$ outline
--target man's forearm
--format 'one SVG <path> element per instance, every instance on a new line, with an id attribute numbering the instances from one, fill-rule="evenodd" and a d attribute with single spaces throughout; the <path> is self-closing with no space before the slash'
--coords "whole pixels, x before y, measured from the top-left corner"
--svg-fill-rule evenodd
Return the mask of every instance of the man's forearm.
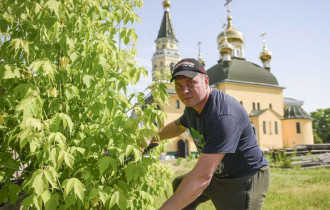
<path id="1" fill-rule="evenodd" d="M 182 133 L 188 129 L 181 125 L 176 123 L 176 121 L 173 121 L 162 128 L 157 132 L 158 136 L 159 137 L 153 137 L 150 143 L 157 142 L 161 140 L 172 138 L 177 136 L 181 134 Z"/>
<path id="2" fill-rule="evenodd" d="M 188 173 L 174 194 L 164 203 L 160 209 L 161 210 L 171 210 L 182 209 L 195 200 L 203 191 L 209 184 L 211 178 L 199 177 L 198 176 L 194 171 L 190 171 L 192 172 Z"/>

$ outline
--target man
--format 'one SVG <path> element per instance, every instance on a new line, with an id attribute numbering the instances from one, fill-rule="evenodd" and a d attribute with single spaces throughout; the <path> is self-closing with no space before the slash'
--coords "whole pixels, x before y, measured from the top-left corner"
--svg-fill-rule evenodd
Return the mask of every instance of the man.
<path id="1" fill-rule="evenodd" d="M 269 186 L 269 179 L 270 175 L 268 163 L 258 146 L 249 118 L 244 108 L 232 97 L 218 90 L 209 88 L 209 79 L 203 66 L 197 60 L 188 58 L 182 60 L 175 65 L 172 75 L 171 82 L 174 80 L 175 89 L 179 98 L 186 106 L 184 113 L 180 118 L 163 127 L 158 133 L 159 139 L 153 138 L 151 142 L 175 137 L 188 129 L 200 153 L 198 160 L 194 168 L 190 172 L 183 176 L 176 178 L 173 182 L 174 194 L 164 203 L 160 209 L 166 209 L 170 210 L 181 209 L 196 209 L 197 205 L 210 199 L 217 209 L 233 210 L 238 209 L 261 209 L 267 191 Z"/>

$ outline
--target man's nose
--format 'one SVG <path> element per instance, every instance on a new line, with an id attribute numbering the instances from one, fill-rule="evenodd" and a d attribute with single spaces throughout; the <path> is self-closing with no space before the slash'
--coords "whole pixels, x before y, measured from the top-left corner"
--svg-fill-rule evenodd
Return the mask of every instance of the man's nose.
<path id="1" fill-rule="evenodd" d="M 190 89 L 186 84 L 183 88 L 183 92 L 186 93 L 187 93 L 191 90 Z"/>

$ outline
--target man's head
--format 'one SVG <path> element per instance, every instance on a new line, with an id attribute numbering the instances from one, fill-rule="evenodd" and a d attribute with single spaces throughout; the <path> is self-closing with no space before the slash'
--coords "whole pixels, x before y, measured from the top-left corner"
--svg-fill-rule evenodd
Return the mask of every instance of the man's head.
<path id="1" fill-rule="evenodd" d="M 172 80 L 174 80 L 174 84 L 176 92 L 179 98 L 187 107 L 191 107 L 195 109 L 200 113 L 204 106 L 207 100 L 208 96 L 210 92 L 209 85 L 209 79 L 204 69 L 200 70 L 201 64 L 199 67 L 197 60 L 192 59 L 184 59 L 178 63 L 172 75 Z M 190 61 L 192 60 L 195 62 Z"/>
<path id="2" fill-rule="evenodd" d="M 194 78 L 198 73 L 207 75 L 206 74 L 206 72 L 203 65 L 202 65 L 196 60 L 192 58 L 185 58 L 187 59 L 183 59 L 177 63 L 174 67 L 174 69 L 172 75 L 171 82 L 173 81 L 175 77 L 180 76 L 182 76 L 190 78 Z"/>

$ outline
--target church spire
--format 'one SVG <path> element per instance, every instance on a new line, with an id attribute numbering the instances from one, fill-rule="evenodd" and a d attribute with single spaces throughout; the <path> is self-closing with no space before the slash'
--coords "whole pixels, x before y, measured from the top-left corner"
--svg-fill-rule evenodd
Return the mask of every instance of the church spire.
<path id="1" fill-rule="evenodd" d="M 157 39 L 158 38 L 162 38 L 167 37 L 176 39 L 176 37 L 173 28 L 170 16 L 170 5 L 171 5 L 169 0 L 165 0 L 163 1 L 164 13 L 161 25 L 159 31 Z"/>
<path id="2" fill-rule="evenodd" d="M 263 64 L 263 67 L 266 69 L 270 70 L 270 61 L 272 57 L 272 53 L 269 51 L 268 50 L 266 45 L 265 38 L 266 33 L 264 31 L 261 35 L 263 38 L 263 49 L 259 56 L 259 57 L 261 60 Z"/>
<path id="3" fill-rule="evenodd" d="M 198 45 L 199 49 L 198 60 L 205 68 L 205 62 L 202 57 L 201 51 L 201 47 L 199 46 L 201 46 L 201 42 L 199 41 L 197 45 Z"/>
<path id="4" fill-rule="evenodd" d="M 170 16 L 170 7 L 171 5 L 169 0 L 164 0 L 163 3 L 164 13 L 163 17 L 157 38 L 155 41 L 156 43 L 156 51 L 153 55 L 152 62 L 152 80 L 161 80 L 164 82 L 168 82 L 171 74 L 171 70 L 176 63 L 181 60 L 181 56 L 178 47 L 178 41 L 175 35 Z"/>

